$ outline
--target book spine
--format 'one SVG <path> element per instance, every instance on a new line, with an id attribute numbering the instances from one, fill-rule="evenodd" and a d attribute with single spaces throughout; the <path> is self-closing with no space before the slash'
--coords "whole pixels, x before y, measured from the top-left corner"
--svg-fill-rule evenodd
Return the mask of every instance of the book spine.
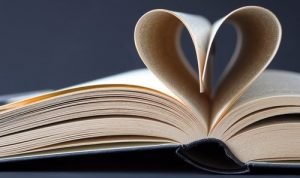
<path id="1" fill-rule="evenodd" d="M 239 174 L 248 173 L 250 170 L 248 165 L 243 163 L 236 158 L 232 153 L 225 143 L 220 140 L 212 138 L 203 139 L 185 145 L 181 145 L 176 151 L 176 154 L 185 161 L 190 164 L 202 170 L 203 170 L 215 173 L 226 174 Z"/>

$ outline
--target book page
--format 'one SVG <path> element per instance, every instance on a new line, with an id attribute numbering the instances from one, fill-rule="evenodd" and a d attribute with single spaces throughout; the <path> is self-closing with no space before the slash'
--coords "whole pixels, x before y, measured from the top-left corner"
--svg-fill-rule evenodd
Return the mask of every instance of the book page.
<path id="1" fill-rule="evenodd" d="M 3 95 L 0 96 L 0 105 L 2 105 L 18 101 L 37 96 L 47 93 L 51 92 L 53 90 L 47 89 L 49 90 L 42 90 L 36 91 L 24 92 L 11 94 Z"/>
<path id="2" fill-rule="evenodd" d="M 11 98 L 12 103 L 10 103 L 0 106 L 0 111 L 6 110 L 25 105 L 31 103 L 40 101 L 56 96 L 74 91 L 80 90 L 84 88 L 90 88 L 90 87 L 94 88 L 98 86 L 105 85 L 116 85 L 133 86 L 147 88 L 158 91 L 165 94 L 170 96 L 181 102 L 183 102 L 170 90 L 155 76 L 147 69 L 137 69 L 135 70 L 129 71 L 122 73 L 102 78 L 65 88 L 51 92 L 52 91 L 46 92 L 36 93 L 35 95 L 13 98 Z"/>
<path id="3" fill-rule="evenodd" d="M 226 144 L 230 149 L 235 156 L 241 161 L 245 163 L 251 161 L 271 162 L 278 161 L 285 162 L 289 162 L 296 161 L 293 163 L 299 163 L 300 155 L 299 146 L 300 148 L 300 138 L 299 140 L 300 128 L 299 115 L 282 115 L 273 117 L 254 124 L 244 129 L 233 137 L 226 141 Z"/>
<path id="4" fill-rule="evenodd" d="M 246 91 L 237 101 L 233 106 L 232 109 L 236 108 L 236 107 L 244 105 L 255 100 L 259 100 L 265 98 L 276 97 L 285 96 L 283 97 L 292 96 L 300 96 L 300 77 L 299 73 L 287 71 L 279 70 L 266 70 L 262 75 L 257 78 L 257 79 Z"/>
<path id="5" fill-rule="evenodd" d="M 227 139 L 249 125 L 264 119 L 272 117 L 277 115 L 296 114 L 300 113 L 300 76 L 298 73 L 285 71 L 275 70 L 266 70 L 255 80 L 245 92 L 237 101 L 230 110 L 224 117 L 216 126 L 216 127 L 209 133 L 215 137 L 223 139 L 223 138 Z"/>
<path id="6" fill-rule="evenodd" d="M 173 97 L 177 99 L 179 99 L 176 95 L 163 84 L 154 74 L 147 69 L 145 68 L 141 68 L 143 69 L 137 69 L 121 73 L 106 77 L 86 82 L 76 85 L 67 88 L 85 87 L 86 86 L 97 85 L 106 84 L 104 85 L 111 84 L 117 84 L 130 85 L 143 87 L 153 89 Z"/>
<path id="7" fill-rule="evenodd" d="M 217 87 L 215 95 L 213 99 L 212 118 L 211 129 L 215 126 L 235 102 L 267 66 L 273 58 L 279 46 L 281 38 L 281 27 L 279 21 L 273 13 L 264 8 L 252 6 L 248 6 L 235 10 L 214 24 L 213 29 L 212 38 L 223 23 L 230 23 L 236 28 L 238 39 L 235 52 L 222 75 L 220 82 Z"/>
<path id="8" fill-rule="evenodd" d="M 195 48 L 198 64 L 199 74 L 199 78 L 202 79 L 202 73 L 206 55 L 207 45 L 209 35 L 211 28 L 210 24 L 204 17 L 160 9 L 156 9 L 149 12 L 142 16 L 138 22 L 135 29 L 135 41 L 136 47 L 141 58 L 145 64 L 161 81 L 190 107 L 194 112 L 198 114 L 199 121 L 204 125 L 208 126 L 209 120 L 209 100 L 206 90 L 205 82 L 198 80 L 197 76 L 188 63 L 183 54 L 179 42 L 182 27 L 186 27 L 190 35 Z"/>

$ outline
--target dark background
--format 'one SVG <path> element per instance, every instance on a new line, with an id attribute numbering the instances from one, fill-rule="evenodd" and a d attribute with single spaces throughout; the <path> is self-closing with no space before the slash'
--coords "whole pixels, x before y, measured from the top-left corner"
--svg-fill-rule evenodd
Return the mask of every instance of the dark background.
<path id="1" fill-rule="evenodd" d="M 55 89 L 129 70 L 144 67 L 136 51 L 133 40 L 133 32 L 135 24 L 141 15 L 154 8 L 163 8 L 203 15 L 213 22 L 236 8 L 247 5 L 258 5 L 268 8 L 276 14 L 281 22 L 283 29 L 283 38 L 279 51 L 271 65 L 270 68 L 286 69 L 300 72 L 300 55 L 299 51 L 300 29 L 300 18 L 299 1 L 274 1 L 253 1 L 191 0 L 187 1 L 163 0 L 104 0 L 100 1 L 92 0 L 58 0 L 54 1 L 40 0 L 1 0 L 0 5 L 0 72 L 0 80 L 1 84 L 0 94 L 4 94 L 43 89 Z M 231 28 L 225 26 L 218 35 L 217 44 L 216 71 L 218 75 L 234 49 L 235 35 Z M 193 65 L 197 64 L 189 37 L 184 32 L 183 39 L 183 47 L 187 56 Z"/>
<path id="2" fill-rule="evenodd" d="M 271 68 L 290 70 L 300 72 L 300 53 L 299 49 L 300 31 L 300 1 L 274 1 L 276 0 L 254 1 L 191 0 L 187 1 L 179 0 L 148 0 L 105 0 L 101 1 L 91 0 L 59 0 L 53 1 L 39 0 L 35 1 L 31 0 L 24 1 L 20 0 L 1 0 L 0 5 L 0 72 L 0 94 L 4 94 L 43 89 L 55 89 L 129 70 L 144 67 L 136 52 L 133 40 L 133 29 L 139 17 L 146 12 L 155 8 L 163 8 L 203 15 L 213 22 L 236 8 L 247 5 L 258 5 L 268 8 L 276 14 L 281 22 L 283 29 L 283 38 L 279 51 L 270 67 Z M 235 35 L 231 27 L 225 26 L 217 36 L 217 50 L 215 66 L 217 75 L 219 75 L 233 50 L 235 42 Z M 73 176 L 78 177 L 82 176 L 93 177 L 113 175 L 117 177 L 121 175 L 126 176 L 146 176 L 142 171 L 131 175 L 135 170 L 114 173 L 114 171 L 99 173 L 86 171 L 79 173 L 67 173 L 59 172 L 43 173 L 21 172 L 1 173 L 0 176 L 20 176 L 53 177 L 58 175 L 64 177 Z M 192 177 L 200 176 L 199 172 L 188 172 L 180 173 L 171 171 L 166 173 L 151 172 L 147 177 L 184 177 L 188 174 Z M 182 45 L 192 65 L 196 64 L 192 44 L 185 31 L 182 40 Z M 46 164 L 46 169 L 64 164 L 53 161 L 38 163 L 30 167 L 33 171 L 36 165 Z M 15 166 L 13 165 L 7 169 L 14 172 L 28 163 Z M 71 167 L 67 167 L 67 171 L 80 169 Z M 70 164 L 77 164 L 75 160 Z M 81 164 L 88 161 L 84 160 Z M 272 171 L 266 173 L 272 174 Z"/>

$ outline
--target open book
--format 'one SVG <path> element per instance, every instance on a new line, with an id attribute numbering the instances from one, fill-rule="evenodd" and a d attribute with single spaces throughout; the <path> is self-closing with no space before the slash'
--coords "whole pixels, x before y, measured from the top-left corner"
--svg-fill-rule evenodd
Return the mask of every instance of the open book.
<path id="1" fill-rule="evenodd" d="M 270 70 L 264 71 L 274 56 L 279 46 L 281 38 L 281 26 L 275 15 L 266 9 L 253 6 L 246 6 L 233 11 L 213 24 L 201 16 L 160 9 L 150 11 L 140 18 L 133 33 L 137 50 L 148 69 L 140 69 L 32 97 L 0 106 L 0 156 L 2 161 L 41 157 L 45 155 L 54 155 L 78 153 L 96 150 L 115 150 L 135 148 L 157 147 L 168 145 L 178 147 L 177 154 L 188 162 L 198 167 L 218 172 L 247 172 L 251 166 L 262 165 L 296 165 L 300 157 L 300 94 L 300 75 L 292 72 Z M 235 27 L 238 37 L 236 49 L 214 92 L 211 86 L 211 78 L 213 53 L 211 52 L 215 35 L 224 23 L 230 23 Z M 198 74 L 194 71 L 186 60 L 180 48 L 179 39 L 183 26 L 188 30 L 195 48 L 198 64 Z M 208 144 L 211 148 L 207 149 Z"/>

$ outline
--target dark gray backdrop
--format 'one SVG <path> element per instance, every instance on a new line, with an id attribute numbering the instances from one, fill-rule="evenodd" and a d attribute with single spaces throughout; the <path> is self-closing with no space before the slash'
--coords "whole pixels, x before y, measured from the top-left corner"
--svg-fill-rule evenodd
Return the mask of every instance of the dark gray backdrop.
<path id="1" fill-rule="evenodd" d="M 150 1 L 134 0 L 107 0 L 103 1 L 87 0 L 65 0 L 61 1 L 33 0 L 1 0 L 0 5 L 0 72 L 0 80 L 1 84 L 0 94 L 4 94 L 18 92 L 50 88 L 55 89 L 120 72 L 132 69 L 144 67 L 136 52 L 133 41 L 133 30 L 136 22 L 141 15 L 147 11 L 156 8 L 163 8 L 203 15 L 213 22 L 232 10 L 245 5 L 260 5 L 273 11 L 281 21 L 283 28 L 283 40 L 279 52 L 270 68 L 287 69 L 300 72 L 300 55 L 299 51 L 300 29 L 300 21 L 299 1 L 256 1 L 246 2 L 242 1 L 192 0 L 188 1 L 154 0 Z M 234 33 L 230 27 L 225 27 L 218 36 L 217 47 L 216 71 L 220 72 L 226 60 L 232 51 L 234 44 Z M 184 34 L 183 46 L 192 64 L 195 64 L 194 53 L 190 40 Z"/>

